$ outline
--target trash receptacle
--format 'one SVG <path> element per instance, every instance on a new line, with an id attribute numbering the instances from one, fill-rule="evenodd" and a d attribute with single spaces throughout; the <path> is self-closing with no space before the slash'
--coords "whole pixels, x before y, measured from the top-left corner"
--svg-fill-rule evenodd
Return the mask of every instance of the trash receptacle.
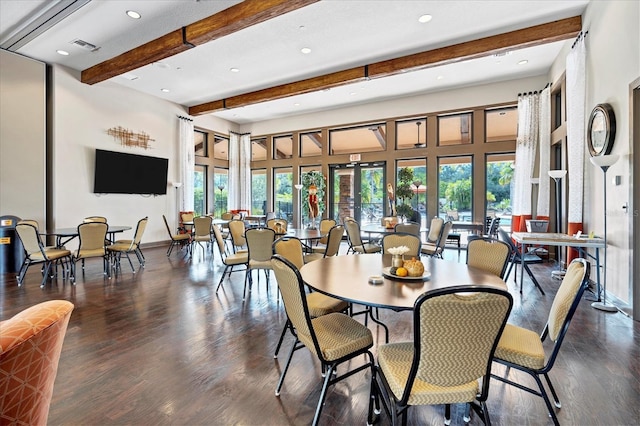
<path id="1" fill-rule="evenodd" d="M 16 229 L 16 225 L 21 219 L 15 216 L 0 216 L 0 274 L 13 273 L 17 273 L 19 270 L 24 260 L 24 249 L 17 235 Z"/>

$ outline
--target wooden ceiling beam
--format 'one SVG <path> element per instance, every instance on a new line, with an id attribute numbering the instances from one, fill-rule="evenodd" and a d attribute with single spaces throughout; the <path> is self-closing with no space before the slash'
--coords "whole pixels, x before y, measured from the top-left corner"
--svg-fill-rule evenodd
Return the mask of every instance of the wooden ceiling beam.
<path id="1" fill-rule="evenodd" d="M 246 0 L 211 16 L 172 32 L 82 71 L 81 76 L 81 82 L 88 84 L 94 84 L 175 55 L 194 47 L 242 30 L 275 17 L 299 9 L 320 0 Z"/>
<path id="2" fill-rule="evenodd" d="M 428 51 L 376 63 L 369 65 L 369 78 L 379 78 L 397 74 L 403 72 L 419 70 L 487 56 L 512 50 L 526 48 L 568 39 L 576 37 L 582 28 L 581 15 L 565 19 L 496 35 Z"/>
<path id="3" fill-rule="evenodd" d="M 581 15 L 467 42 L 380 62 L 360 67 L 247 93 L 190 107 L 189 115 L 200 115 L 214 112 L 224 109 L 234 108 L 340 86 L 372 78 L 379 78 L 409 71 L 413 71 L 491 55 L 511 50 L 539 45 L 574 38 L 581 31 L 582 25 Z"/>

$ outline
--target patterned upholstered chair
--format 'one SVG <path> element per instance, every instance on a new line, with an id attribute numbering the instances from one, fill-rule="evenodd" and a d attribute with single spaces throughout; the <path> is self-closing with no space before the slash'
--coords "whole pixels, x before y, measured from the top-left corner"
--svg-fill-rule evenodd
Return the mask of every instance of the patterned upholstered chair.
<path id="1" fill-rule="evenodd" d="M 166 228 L 171 240 L 171 244 L 167 250 L 167 256 L 171 256 L 170 255 L 172 251 L 175 246 L 181 246 L 179 248 L 190 247 L 191 239 L 191 234 L 173 234 L 166 218 L 163 214 L 163 218 Z"/>
<path id="2" fill-rule="evenodd" d="M 441 218 L 436 216 L 431 221 L 428 233 L 426 243 L 436 244 L 438 241 L 445 221 Z"/>
<path id="3" fill-rule="evenodd" d="M 10 319 L 0 322 L 0 400 L 0 424 L 31 425 L 46 425 L 60 355 L 69 320 L 74 306 L 70 302 L 61 300 L 52 300 L 27 308 Z"/>
<path id="4" fill-rule="evenodd" d="M 427 242 L 423 244 L 421 249 L 421 253 L 432 257 L 436 257 L 443 258 L 443 253 L 448 235 L 453 225 L 452 221 L 446 221 L 440 230 L 440 233 L 437 239 L 436 243 Z M 431 229 L 428 236 L 431 237 Z"/>
<path id="5" fill-rule="evenodd" d="M 354 220 L 345 220 L 344 225 L 346 230 L 349 246 L 347 254 L 352 253 L 356 254 L 357 253 L 363 254 L 364 253 L 378 253 L 381 251 L 381 247 L 375 244 L 369 243 L 363 241 L 361 236 L 360 225 Z"/>
<path id="6" fill-rule="evenodd" d="M 503 278 L 506 270 L 507 265 L 511 256 L 511 249 L 509 245 L 501 241 L 490 238 L 480 238 L 469 241 L 467 251 L 467 265 L 478 268 Z"/>
<path id="7" fill-rule="evenodd" d="M 246 267 L 248 263 L 248 252 L 244 251 L 237 253 L 229 253 L 225 244 L 221 230 L 217 225 L 213 225 L 213 229 L 215 241 L 218 248 L 222 263 L 226 266 L 216 289 L 216 293 L 224 281 L 225 275 L 229 275 L 234 272 L 233 267 L 243 265 Z"/>
<path id="8" fill-rule="evenodd" d="M 229 231 L 231 238 L 233 250 L 235 253 L 239 252 L 246 251 L 246 242 L 245 235 L 246 227 L 244 221 L 236 219 L 229 221 L 228 225 Z"/>
<path id="9" fill-rule="evenodd" d="M 306 294 L 306 299 L 311 317 L 314 318 L 334 312 L 343 312 L 347 310 L 349 306 L 347 302 L 316 292 L 312 292 Z M 276 240 L 273 245 L 273 252 L 283 257 L 293 264 L 298 269 L 304 266 L 304 261 L 303 247 L 301 241 L 294 237 L 285 237 Z M 274 358 L 277 358 L 282 343 L 287 330 L 292 327 L 291 322 L 287 319 L 274 353 Z"/>
<path id="10" fill-rule="evenodd" d="M 212 249 L 211 245 L 212 241 L 211 229 L 212 225 L 212 218 L 209 216 L 200 216 L 195 218 L 194 219 L 194 230 L 192 240 L 192 246 L 198 244 L 202 248 L 203 256 L 204 257 L 206 253 L 206 250 L 203 243 L 206 243 L 208 247 Z M 191 249 L 193 255 L 193 246 Z"/>
<path id="11" fill-rule="evenodd" d="M 590 265 L 585 259 L 579 258 L 573 260 L 567 269 L 565 276 L 554 298 L 546 325 L 540 335 L 533 331 L 508 323 L 496 349 L 494 361 L 507 367 L 527 373 L 536 381 L 539 390 L 529 388 L 506 377 L 501 377 L 492 373 L 491 377 L 543 398 L 547 407 L 549 415 L 557 426 L 559 423 L 548 395 L 542 383 L 541 376 L 545 378 L 554 400 L 555 407 L 560 408 L 561 404 L 554 388 L 548 375 L 554 364 L 571 321 L 589 281 Z M 547 337 L 554 343 L 548 355 L 545 351 L 543 343 Z"/>
<path id="12" fill-rule="evenodd" d="M 50 274 L 52 267 L 55 268 L 54 273 L 57 272 L 58 263 L 71 261 L 71 252 L 63 248 L 45 247 L 42 242 L 36 226 L 29 222 L 22 221 L 16 225 L 16 231 L 24 249 L 26 255 L 17 277 L 18 285 L 21 286 L 27 271 L 30 265 L 38 263 L 44 263 L 43 277 L 41 282 L 40 287 L 44 286 Z M 66 263 L 62 266 L 66 268 Z"/>
<path id="13" fill-rule="evenodd" d="M 136 272 L 132 262 L 129 256 L 129 253 L 135 253 L 140 265 L 144 268 L 145 262 L 145 258 L 140 248 L 141 240 L 148 222 L 148 216 L 139 220 L 137 224 L 133 240 L 118 240 L 107 247 L 108 252 L 112 255 L 118 271 L 120 268 L 120 259 L 122 254 L 125 254 L 133 272 Z"/>
<path id="14" fill-rule="evenodd" d="M 314 247 L 311 253 L 307 254 L 305 257 L 305 262 L 307 263 L 311 261 L 326 257 L 330 257 L 338 255 L 344 232 L 344 226 L 340 225 L 335 225 L 328 231 L 327 242 L 325 246 Z"/>
<path id="15" fill-rule="evenodd" d="M 369 350 L 373 344 L 373 338 L 370 330 L 365 326 L 347 315 L 340 313 L 333 313 L 313 318 L 308 305 L 302 277 L 294 265 L 279 255 L 273 255 L 272 265 L 284 303 L 288 319 L 292 325 L 292 330 L 295 340 L 276 388 L 276 396 L 280 396 L 280 392 L 289 366 L 295 351 L 307 347 L 320 361 L 324 377 L 319 399 L 312 424 L 317 425 L 321 414 L 328 387 L 345 378 L 357 372 L 370 368 L 373 375 L 373 355 Z M 341 375 L 334 374 L 338 365 L 350 361 L 360 355 L 368 355 L 368 362 Z"/>
<path id="16" fill-rule="evenodd" d="M 397 233 L 406 233 L 414 235 L 420 239 L 421 239 L 421 224 L 414 222 L 404 222 L 400 223 L 396 223 L 393 230 Z"/>
<path id="17" fill-rule="evenodd" d="M 412 256 L 419 259 L 421 254 L 421 242 L 420 238 L 412 234 L 395 232 L 395 233 L 386 234 L 382 240 L 382 250 L 383 254 L 389 254 L 388 249 L 394 247 L 405 246 L 410 249 L 405 255 L 407 259 Z"/>
<path id="18" fill-rule="evenodd" d="M 80 259 L 82 262 L 82 270 L 84 275 L 85 265 L 85 259 L 99 257 L 103 258 L 103 266 L 104 274 L 110 277 L 110 269 L 108 255 L 105 244 L 108 227 L 107 223 L 95 222 L 82 223 L 78 226 L 79 246 L 77 250 L 73 253 L 72 260 L 72 278 L 74 282 L 77 276 L 76 271 L 76 264 Z"/>
<path id="19" fill-rule="evenodd" d="M 379 411 L 380 396 L 386 411 L 391 415 L 392 424 L 396 424 L 399 416 L 403 417 L 402 424 L 406 424 L 408 407 L 418 405 L 445 405 L 445 425 L 450 423 L 450 404 L 467 403 L 465 421 L 469 420 L 469 406 L 482 417 L 485 424 L 490 424 L 486 403 L 489 392 L 489 380 L 493 355 L 513 304 L 512 296 L 506 290 L 476 286 L 459 286 L 429 291 L 418 298 L 414 307 L 414 340 L 410 342 L 385 344 L 378 346 L 378 364 L 372 382 L 372 397 L 370 401 L 368 424 L 373 424 L 374 404 Z M 483 382 L 480 388 L 478 381 L 481 377 Z"/>
<path id="20" fill-rule="evenodd" d="M 245 235 L 248 251 L 248 266 L 246 271 L 243 295 L 243 301 L 246 296 L 247 282 L 249 285 L 250 292 L 253 283 L 252 270 L 264 270 L 268 290 L 269 280 L 269 272 L 271 269 L 271 257 L 273 253 L 273 243 L 275 240 L 275 230 L 267 228 L 251 228 L 246 231 Z"/>
<path id="21" fill-rule="evenodd" d="M 316 245 L 326 245 L 329 237 L 329 231 L 338 223 L 333 219 L 321 219 L 319 226 L 320 233 L 325 235 L 318 240 Z M 317 248 L 325 248 L 321 246 Z M 316 246 L 313 250 L 315 251 Z"/>

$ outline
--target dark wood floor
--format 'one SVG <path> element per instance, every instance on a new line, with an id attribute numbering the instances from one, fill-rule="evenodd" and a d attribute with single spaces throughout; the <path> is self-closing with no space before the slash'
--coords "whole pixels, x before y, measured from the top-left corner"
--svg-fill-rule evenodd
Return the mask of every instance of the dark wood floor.
<path id="1" fill-rule="evenodd" d="M 279 359 L 273 359 L 273 351 L 285 320 L 283 305 L 277 300 L 273 277 L 268 291 L 263 278 L 243 304 L 242 297 L 243 273 L 235 273 L 218 294 L 214 292 L 221 273 L 218 259 L 184 259 L 180 253 L 166 257 L 164 248 L 146 249 L 147 267 L 134 275 L 125 263 L 123 275 L 109 280 L 102 277 L 100 261 L 88 261 L 85 278 L 79 278 L 76 287 L 59 279 L 40 290 L 38 267 L 30 268 L 24 287 L 18 288 L 13 276 L 4 275 L 0 288 L 0 319 L 5 319 L 31 305 L 50 299 L 66 299 L 75 304 L 62 352 L 49 418 L 51 425 L 162 424 L 206 425 L 219 424 L 279 425 L 309 424 L 312 419 L 321 384 L 318 362 L 305 349 L 296 353 L 279 399 L 273 393 L 292 340 L 288 337 Z M 640 324 L 619 313 L 607 314 L 593 309 L 585 299 L 577 312 L 559 358 L 551 374 L 564 407 L 557 414 L 562 425 L 632 425 L 640 422 Z M 489 407 L 494 425 L 551 425 L 542 399 L 495 381 L 491 383 Z M 370 375 L 362 371 L 331 389 L 321 419 L 321 424 L 365 425 Z M 508 283 L 516 301 L 510 322 L 541 331 L 558 282 L 548 278 L 552 263 L 532 267 L 548 294 L 542 297 L 528 280 L 521 296 L 511 278 Z M 380 312 L 383 320 L 390 325 L 392 342 L 411 338 L 411 313 Z M 410 411 L 409 424 L 442 424 L 444 407 L 421 407 Z M 453 424 L 462 424 L 462 407 L 454 408 Z M 376 343 L 385 337 L 381 331 L 372 327 Z M 457 251 L 450 251 L 446 257 L 457 258 Z M 482 424 L 475 415 L 470 424 Z"/>

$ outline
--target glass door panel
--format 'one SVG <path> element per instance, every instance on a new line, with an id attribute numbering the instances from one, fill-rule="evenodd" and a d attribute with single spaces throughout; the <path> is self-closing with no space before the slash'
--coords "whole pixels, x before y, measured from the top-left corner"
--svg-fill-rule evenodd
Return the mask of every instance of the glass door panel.
<path id="1" fill-rule="evenodd" d="M 384 206 L 386 193 L 385 186 L 385 167 L 384 163 L 334 165 L 330 165 L 330 178 L 329 199 L 331 203 L 330 210 L 331 217 L 339 222 L 343 222 L 345 217 L 352 217 L 362 225 L 371 224 L 379 224 L 384 214 Z"/>

